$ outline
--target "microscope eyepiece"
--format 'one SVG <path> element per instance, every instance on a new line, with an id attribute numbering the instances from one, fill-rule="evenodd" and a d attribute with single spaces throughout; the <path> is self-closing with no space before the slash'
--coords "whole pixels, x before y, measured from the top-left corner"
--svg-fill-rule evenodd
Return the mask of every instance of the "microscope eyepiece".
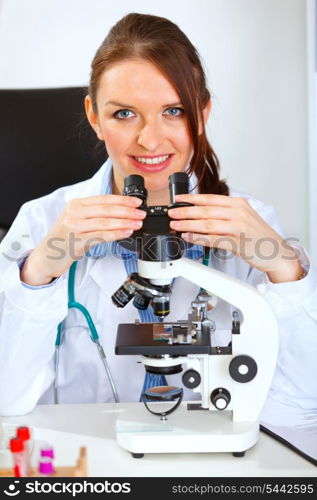
<path id="1" fill-rule="evenodd" d="M 147 195 L 147 191 L 144 185 L 144 179 L 141 175 L 134 174 L 127 176 L 124 180 L 124 186 L 123 193 L 121 193 L 125 196 L 133 196 L 138 198 L 142 200 L 142 206 L 146 206 Z"/>
<path id="2" fill-rule="evenodd" d="M 135 174 L 131 174 L 124 179 L 124 188 L 125 188 L 131 185 L 137 185 L 143 187 L 144 187 L 144 179 L 142 176 Z"/>
<path id="3" fill-rule="evenodd" d="M 184 172 L 176 172 L 169 176 L 169 182 L 170 200 L 171 204 L 175 204 L 175 196 L 179 194 L 188 194 L 189 188 L 189 180 L 188 175 Z"/>
<path id="4" fill-rule="evenodd" d="M 184 172 L 175 172 L 169 176 L 169 180 L 170 184 L 177 183 L 183 183 L 188 185 L 188 175 Z M 178 194 L 180 194 L 179 192 Z"/>

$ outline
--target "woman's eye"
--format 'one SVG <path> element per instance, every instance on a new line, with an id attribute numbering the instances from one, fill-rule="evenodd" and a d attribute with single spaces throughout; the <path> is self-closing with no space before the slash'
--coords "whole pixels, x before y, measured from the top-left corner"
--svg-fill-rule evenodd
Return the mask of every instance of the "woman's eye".
<path id="1" fill-rule="evenodd" d="M 126 109 L 122 109 L 124 110 L 118 110 L 118 111 L 114 113 L 114 117 L 121 119 L 125 119 L 129 118 L 134 115 L 133 114 L 130 110 Z"/>
<path id="2" fill-rule="evenodd" d="M 168 108 L 164 113 L 169 115 L 170 116 L 180 116 L 184 114 L 184 112 L 183 108 L 175 107 L 170 107 L 172 108 Z"/>

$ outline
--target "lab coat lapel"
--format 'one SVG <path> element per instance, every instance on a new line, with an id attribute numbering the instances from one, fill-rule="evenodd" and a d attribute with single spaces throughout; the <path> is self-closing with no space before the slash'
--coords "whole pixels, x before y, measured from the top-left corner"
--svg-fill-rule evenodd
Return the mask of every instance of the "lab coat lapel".
<path id="1" fill-rule="evenodd" d="M 106 256 L 106 257 L 93 260 L 90 270 L 90 275 L 99 287 L 104 294 L 110 297 L 116 290 L 127 278 L 127 274 L 125 269 L 124 264 L 119 256 L 110 257 Z"/>

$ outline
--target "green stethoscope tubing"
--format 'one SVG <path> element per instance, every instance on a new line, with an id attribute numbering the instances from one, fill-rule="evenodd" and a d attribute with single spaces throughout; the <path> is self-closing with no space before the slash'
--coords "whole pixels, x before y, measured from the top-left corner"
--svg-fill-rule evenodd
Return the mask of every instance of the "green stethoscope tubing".
<path id="1" fill-rule="evenodd" d="M 211 249 L 209 248 L 204 247 L 204 250 L 202 264 L 208 266 L 209 266 L 210 257 Z"/>
<path id="2" fill-rule="evenodd" d="M 81 304 L 75 300 L 75 277 L 77 265 L 77 260 L 71 266 L 69 271 L 68 286 L 68 309 L 74 308 L 80 310 L 86 320 L 90 333 L 91 340 L 95 343 L 107 374 L 112 390 L 115 402 L 119 402 L 118 396 L 110 370 L 107 362 L 105 353 L 99 340 L 99 336 L 94 323 L 88 310 Z M 59 351 L 62 341 L 62 322 L 58 324 L 55 346 L 55 371 L 54 394 L 54 402 L 58 404 L 58 378 L 59 356 Z"/>
<path id="3" fill-rule="evenodd" d="M 100 356 L 105 368 L 112 390 L 115 402 L 119 402 L 118 395 L 113 380 L 106 358 L 104 351 L 99 340 L 99 336 L 94 323 L 88 310 L 81 304 L 75 300 L 75 278 L 77 265 L 77 261 L 74 261 L 69 270 L 68 287 L 68 309 L 74 308 L 80 310 L 85 318 L 89 328 L 91 340 L 96 344 Z M 55 346 L 55 370 L 54 393 L 54 402 L 58 404 L 58 378 L 59 356 L 59 350 L 62 343 L 62 322 L 58 324 Z M 210 249 L 205 247 L 204 251 L 202 264 L 207 266 L 209 265 L 210 255 Z"/>

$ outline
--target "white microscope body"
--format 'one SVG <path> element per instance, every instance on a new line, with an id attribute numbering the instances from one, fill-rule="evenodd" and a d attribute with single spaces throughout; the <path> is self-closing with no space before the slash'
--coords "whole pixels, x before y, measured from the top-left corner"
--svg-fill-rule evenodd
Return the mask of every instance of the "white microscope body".
<path id="1" fill-rule="evenodd" d="M 232 335 L 231 352 L 223 353 L 221 349 L 214 348 L 212 354 L 191 354 L 176 357 L 164 356 L 160 357 L 142 356 L 141 360 L 145 365 L 158 366 L 177 364 L 186 365 L 200 374 L 201 381 L 194 391 L 201 393 L 201 402 L 187 407 L 184 401 L 176 411 L 165 419 L 161 419 L 148 412 L 142 402 L 133 413 L 127 410 L 121 413 L 116 425 L 116 438 L 119 445 L 131 452 L 133 456 L 140 457 L 145 453 L 230 452 L 240 456 L 257 442 L 259 433 L 259 416 L 269 389 L 275 368 L 278 351 L 278 327 L 276 319 L 269 305 L 260 293 L 249 285 L 223 273 L 187 258 L 182 258 L 164 263 L 138 260 L 138 275 L 157 285 L 169 284 L 174 278 L 183 277 L 238 308 L 243 316 L 239 334 Z"/>

